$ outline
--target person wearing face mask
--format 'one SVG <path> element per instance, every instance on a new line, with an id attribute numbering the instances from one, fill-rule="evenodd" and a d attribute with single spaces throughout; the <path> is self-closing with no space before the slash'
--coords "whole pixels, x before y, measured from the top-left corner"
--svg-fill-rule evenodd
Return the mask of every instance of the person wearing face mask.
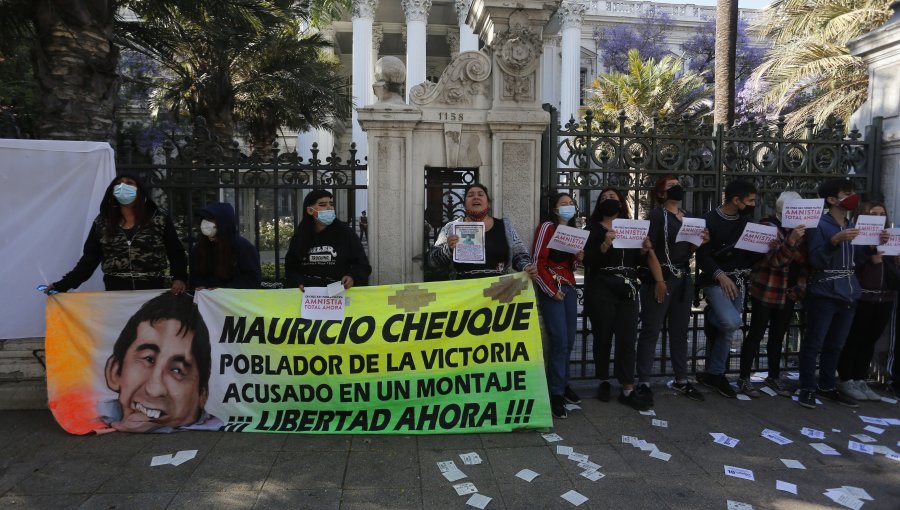
<path id="1" fill-rule="evenodd" d="M 839 379 L 837 387 L 840 392 L 858 401 L 881 401 L 881 396 L 866 383 L 876 343 L 884 331 L 892 316 L 897 295 L 896 291 L 899 274 L 895 257 L 885 256 L 878 252 L 875 246 L 861 246 L 863 263 L 856 268 L 856 275 L 862 289 L 848 337 L 839 357 L 837 368 Z M 864 215 L 887 216 L 885 204 L 871 201 L 861 208 Z"/>
<path id="2" fill-rule="evenodd" d="M 292 238 L 285 259 L 285 269 L 287 285 L 294 287 L 323 287 L 340 280 L 345 289 L 367 285 L 371 267 L 361 241 L 352 228 L 335 217 L 333 194 L 320 188 L 310 192 L 305 198 L 303 204 L 303 217 L 298 225 Z"/>
<path id="3" fill-rule="evenodd" d="M 760 395 L 750 381 L 753 360 L 757 357 L 763 335 L 769 330 L 767 344 L 768 372 L 764 384 L 780 395 L 789 397 L 792 393 L 780 376 L 781 353 L 784 339 L 794 313 L 795 303 L 804 297 L 807 280 L 805 226 L 793 228 L 782 228 L 781 217 L 785 200 L 803 198 L 797 192 L 785 191 L 777 197 L 775 216 L 763 219 L 759 223 L 778 227 L 776 242 L 779 248 L 765 254 L 754 266 L 750 285 L 751 307 L 752 312 L 749 332 L 741 348 L 739 390 L 749 396 L 757 399 Z"/>
<path id="4" fill-rule="evenodd" d="M 741 328 L 745 289 L 752 266 L 759 259 L 760 254 L 735 247 L 743 232 L 746 225 L 752 218 L 756 202 L 756 186 L 748 181 L 734 180 L 725 185 L 725 202 L 704 216 L 709 234 L 709 241 L 697 250 L 697 263 L 700 269 L 698 284 L 703 290 L 708 307 L 706 320 L 712 328 L 708 329 L 706 348 L 706 371 L 697 375 L 698 381 L 716 390 L 724 397 L 736 399 L 736 394 L 725 375 L 733 336 Z"/>
<path id="5" fill-rule="evenodd" d="M 616 236 L 611 223 L 618 218 L 629 218 L 629 212 L 623 195 L 613 187 L 602 190 L 587 227 L 590 233 L 585 248 L 585 307 L 590 321 L 593 338 L 593 350 L 597 376 L 599 380 L 597 398 L 605 402 L 610 400 L 611 386 L 608 380 L 613 336 L 615 337 L 615 353 L 614 374 L 622 386 L 618 398 L 619 402 L 638 410 L 645 410 L 652 406 L 652 401 L 647 398 L 646 394 L 635 391 L 634 379 L 635 367 L 635 347 L 639 315 L 639 287 L 638 270 L 643 265 L 649 267 L 654 282 L 662 280 L 662 273 L 649 238 L 645 238 L 642 248 L 624 249 L 612 247 Z"/>
<path id="6" fill-rule="evenodd" d="M 641 312 L 641 329 L 637 346 L 637 372 L 639 383 L 636 391 L 643 399 L 653 405 L 653 396 L 650 387 L 650 379 L 660 332 L 664 323 L 668 320 L 668 339 L 671 362 L 675 377 L 672 388 L 681 394 L 695 401 L 705 401 L 704 395 L 692 386 L 687 377 L 688 330 L 694 293 L 694 286 L 689 265 L 697 246 L 685 241 L 675 242 L 686 212 L 679 207 L 684 197 L 684 189 L 674 175 L 666 175 L 659 178 L 654 188 L 655 198 L 660 205 L 649 213 L 646 219 L 650 221 L 649 237 L 656 257 L 660 264 L 663 276 L 660 280 L 645 279 L 640 290 Z M 703 237 L 705 243 L 709 238 L 708 230 L 704 230 Z"/>
<path id="7" fill-rule="evenodd" d="M 76 288 L 91 277 L 98 265 L 102 268 L 105 289 L 109 291 L 122 290 L 143 290 L 169 287 L 174 294 L 180 294 L 186 289 L 187 273 L 187 261 L 184 248 L 178 237 L 174 224 L 168 214 L 154 203 L 136 175 L 121 174 L 109 184 L 100 206 L 100 213 L 93 222 L 84 246 L 82 256 L 74 268 L 61 279 L 48 286 L 45 293 L 55 290 L 61 292 Z M 169 267 L 172 283 L 167 285 L 166 267 Z"/>
<path id="8" fill-rule="evenodd" d="M 848 407 L 858 407 L 858 401 L 836 390 L 835 373 L 841 351 L 851 330 L 857 302 L 863 292 L 856 271 L 857 265 L 864 261 L 865 247 L 850 244 L 860 234 L 847 215 L 857 208 L 859 199 L 850 180 L 845 178 L 830 178 L 821 183 L 818 189 L 819 196 L 825 199 L 828 211 L 822 216 L 817 227 L 807 232 L 808 260 L 811 267 L 803 309 L 806 314 L 806 335 L 801 343 L 799 368 L 801 388 L 798 401 L 801 406 L 814 409 L 816 405 L 816 394 Z M 889 237 L 886 231 L 882 233 L 882 245 Z M 819 363 L 818 381 L 816 377 L 817 358 Z"/>
<path id="9" fill-rule="evenodd" d="M 496 218 L 490 215 L 491 201 L 486 187 L 478 182 L 467 186 L 464 192 L 465 217 L 447 223 L 442 228 L 434 245 L 427 253 L 427 262 L 434 269 L 452 268 L 456 279 L 466 279 L 499 276 L 512 271 L 526 271 L 533 279 L 537 273 L 527 249 L 508 218 Z M 453 234 L 453 226 L 458 221 L 473 222 L 483 222 L 485 226 L 485 250 L 486 262 L 482 264 L 459 263 L 453 262 L 453 251 L 459 241 L 459 236 Z"/>
<path id="10" fill-rule="evenodd" d="M 533 252 L 537 272 L 538 302 L 549 338 L 550 350 L 547 369 L 552 413 L 556 418 L 567 419 L 565 404 L 581 404 L 581 399 L 569 386 L 569 360 L 576 336 L 577 308 L 577 295 L 574 272 L 577 265 L 584 257 L 584 251 L 575 254 L 547 248 L 558 226 L 565 225 L 574 228 L 577 210 L 571 196 L 566 193 L 560 193 L 551 198 L 548 219 L 538 227 L 535 237 Z"/>
<path id="11" fill-rule="evenodd" d="M 197 214 L 201 217 L 200 228 L 201 235 L 192 251 L 190 261 L 190 277 L 191 287 L 197 290 L 214 289 L 218 287 L 248 289 L 259 288 L 262 280 L 259 255 L 253 244 L 238 234 L 235 212 L 231 204 L 219 202 L 209 204 Z"/>

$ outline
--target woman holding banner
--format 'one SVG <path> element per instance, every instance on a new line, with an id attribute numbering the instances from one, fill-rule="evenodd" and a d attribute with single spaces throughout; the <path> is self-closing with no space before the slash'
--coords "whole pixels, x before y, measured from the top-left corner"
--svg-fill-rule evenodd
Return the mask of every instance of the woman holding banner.
<path id="1" fill-rule="evenodd" d="M 187 258 L 171 218 L 152 201 L 146 189 L 135 175 L 120 174 L 109 184 L 100 206 L 100 213 L 94 220 L 84 245 L 83 254 L 73 270 L 44 290 L 48 294 L 54 290 L 62 292 L 78 287 L 91 277 L 98 265 L 102 267 L 104 284 L 107 291 L 160 289 L 166 286 L 166 271 L 167 265 L 172 276 L 171 293 L 180 294 L 186 289 L 187 273 Z"/>
<path id="2" fill-rule="evenodd" d="M 490 217 L 491 201 L 486 187 L 479 183 L 473 183 L 466 187 L 464 194 L 465 217 L 449 222 L 442 228 L 434 245 L 427 253 L 427 261 L 433 268 L 452 267 L 458 279 L 466 279 L 498 276 L 508 273 L 511 269 L 515 271 L 526 271 L 532 279 L 537 273 L 527 249 L 509 219 Z M 453 254 L 461 239 L 454 231 L 455 224 L 462 222 L 484 223 L 484 262 L 476 263 L 454 262 Z"/>
<path id="3" fill-rule="evenodd" d="M 618 401 L 637 410 L 647 410 L 653 404 L 647 398 L 637 393 L 634 387 L 635 358 L 639 305 L 638 297 L 640 282 L 638 278 L 638 270 L 644 258 L 656 282 L 662 280 L 662 272 L 649 238 L 645 238 L 641 248 L 622 249 L 613 246 L 617 235 L 612 226 L 614 219 L 626 219 L 630 216 L 624 196 L 616 188 L 606 188 L 601 193 L 588 224 L 589 235 L 585 250 L 585 305 L 591 324 L 594 341 L 593 348 L 597 375 L 600 380 L 597 397 L 602 401 L 610 401 L 609 366 L 613 334 L 616 340 L 615 375 L 622 385 Z"/>
<path id="4" fill-rule="evenodd" d="M 864 246 L 863 250 L 865 259 L 863 264 L 858 266 L 856 272 L 862 290 L 847 340 L 842 349 L 837 368 L 839 379 L 837 387 L 840 392 L 858 401 L 881 401 L 881 396 L 869 387 L 866 381 L 875 346 L 890 321 L 897 295 L 896 290 L 900 275 L 894 257 L 885 256 L 877 252 L 876 246 Z M 875 216 L 886 216 L 886 207 L 883 203 L 874 202 L 863 205 L 861 214 Z"/>
<path id="5" fill-rule="evenodd" d="M 550 351 L 547 370 L 552 414 L 557 418 L 567 418 L 566 403 L 581 404 L 580 397 L 569 387 L 569 360 L 576 336 L 577 306 L 577 295 L 574 272 L 577 265 L 584 257 L 584 250 L 574 253 L 548 248 L 558 226 L 575 227 L 576 208 L 572 197 L 565 193 L 559 193 L 550 199 L 548 219 L 538 227 L 535 237 L 533 255 L 537 272 L 538 301 L 546 329 L 550 338 Z"/>

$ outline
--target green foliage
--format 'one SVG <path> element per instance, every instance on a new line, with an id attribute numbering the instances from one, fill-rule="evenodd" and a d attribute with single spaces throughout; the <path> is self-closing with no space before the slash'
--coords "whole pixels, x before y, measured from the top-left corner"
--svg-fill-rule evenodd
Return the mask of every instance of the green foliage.
<path id="1" fill-rule="evenodd" d="M 276 267 L 275 263 L 261 263 L 262 279 L 263 282 L 283 282 L 284 278 L 284 272 L 282 267 L 281 280 L 276 280 L 275 275 L 275 271 Z"/>
<path id="2" fill-rule="evenodd" d="M 35 116 L 38 108 L 39 90 L 33 75 L 28 46 L 23 43 L 0 54 L 0 112 L 8 111 L 17 117 L 17 124 L 23 135 L 35 136 Z"/>
<path id="3" fill-rule="evenodd" d="M 259 225 L 259 250 L 275 250 L 275 222 L 274 221 L 261 221 Z M 287 249 L 294 232 L 294 224 L 291 217 L 280 217 L 278 221 L 279 235 L 278 244 L 283 253 Z"/>
<path id="4" fill-rule="evenodd" d="M 652 58 L 642 60 L 638 51 L 633 49 L 628 52 L 628 73 L 613 72 L 600 74 L 593 82 L 585 101 L 587 107 L 593 110 L 595 116 L 603 120 L 614 120 L 623 109 L 629 119 L 649 123 L 655 114 L 659 120 L 670 120 L 677 119 L 684 115 L 696 116 L 702 114 L 706 109 L 704 103 L 711 99 L 711 92 L 704 79 L 704 74 L 691 71 L 683 71 L 684 65 L 683 59 L 669 54 L 658 61 Z"/>

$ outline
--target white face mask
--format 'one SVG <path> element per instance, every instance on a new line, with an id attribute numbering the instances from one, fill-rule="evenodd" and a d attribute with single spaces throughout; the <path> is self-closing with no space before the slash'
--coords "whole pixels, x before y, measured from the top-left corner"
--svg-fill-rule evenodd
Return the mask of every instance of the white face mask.
<path id="1" fill-rule="evenodd" d="M 202 234 L 210 238 L 215 236 L 217 232 L 217 228 L 215 223 L 205 219 L 202 219 L 200 226 L 200 230 Z"/>

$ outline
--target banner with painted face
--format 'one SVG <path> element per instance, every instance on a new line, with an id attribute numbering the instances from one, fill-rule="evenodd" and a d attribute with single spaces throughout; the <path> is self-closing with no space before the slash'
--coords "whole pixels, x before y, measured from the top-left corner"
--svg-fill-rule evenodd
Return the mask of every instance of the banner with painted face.
<path id="1" fill-rule="evenodd" d="M 552 426 L 534 291 L 525 272 L 501 277 L 470 280 L 354 288 L 347 292 L 345 314 L 342 320 L 312 320 L 301 317 L 301 294 L 298 289 L 270 290 L 219 289 L 199 292 L 194 298 L 156 291 L 71 293 L 49 297 L 47 309 L 47 361 L 49 405 L 58 423 L 71 434 L 112 431 L 163 432 L 194 429 L 245 432 L 414 434 L 492 432 Z"/>

